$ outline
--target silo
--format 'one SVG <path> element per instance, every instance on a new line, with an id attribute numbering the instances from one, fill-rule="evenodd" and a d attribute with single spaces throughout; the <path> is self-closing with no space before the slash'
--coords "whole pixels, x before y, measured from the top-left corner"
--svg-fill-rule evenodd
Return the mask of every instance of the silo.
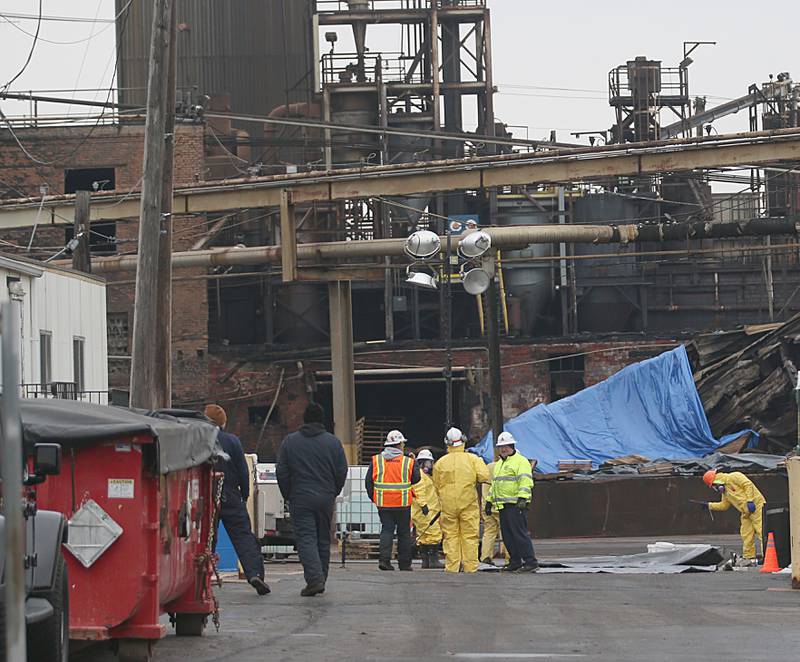
<path id="1" fill-rule="evenodd" d="M 629 248 L 620 246 L 620 255 L 613 259 L 577 259 L 575 268 L 578 291 L 583 292 L 578 309 L 579 330 L 594 332 L 627 331 L 636 306 L 632 303 L 638 300 L 638 288 L 633 283 L 638 280 L 636 258 L 623 255 Z M 604 193 L 584 196 L 575 200 L 573 211 L 573 222 L 577 224 L 596 224 L 625 223 L 637 218 L 639 211 L 638 202 L 622 197 Z M 575 255 L 590 255 L 598 253 L 609 253 L 613 250 L 607 245 L 596 245 L 575 243 Z"/>
<path id="2" fill-rule="evenodd" d="M 178 41 L 177 81 L 179 92 L 190 93 L 195 100 L 203 96 L 229 95 L 232 112 L 264 116 L 277 107 L 289 103 L 310 101 L 312 90 L 313 47 L 311 29 L 311 1 L 307 0 L 180 0 L 177 5 Z M 117 22 L 118 76 L 121 103 L 145 106 L 153 4 L 149 2 L 134 2 L 123 12 L 128 0 L 116 0 L 116 12 L 121 14 Z M 261 125 L 249 123 L 244 128 L 261 136 Z"/>
<path id="3" fill-rule="evenodd" d="M 532 244 L 522 250 L 503 252 L 503 271 L 506 289 L 511 298 L 518 299 L 520 312 L 519 329 L 520 335 L 529 336 L 536 333 L 542 313 L 552 297 L 553 288 L 552 279 L 552 264 L 548 261 L 526 261 L 534 257 L 546 257 L 552 254 L 551 244 Z M 553 212 L 539 210 L 528 200 L 520 195 L 498 196 L 498 208 L 497 223 L 502 226 L 525 226 L 549 224 L 553 222 Z"/>

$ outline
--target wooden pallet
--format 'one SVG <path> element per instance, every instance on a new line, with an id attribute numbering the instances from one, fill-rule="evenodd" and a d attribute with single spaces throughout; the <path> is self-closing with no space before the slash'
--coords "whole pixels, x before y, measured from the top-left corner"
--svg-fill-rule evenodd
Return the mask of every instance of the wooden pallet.
<path id="1" fill-rule="evenodd" d="M 373 419 L 364 419 L 361 448 L 360 451 L 360 462 L 367 465 L 371 460 L 372 456 L 380 453 L 383 449 L 387 433 L 394 429 L 402 429 L 405 422 L 405 418 L 375 418 Z"/>
<path id="2" fill-rule="evenodd" d="M 357 540 L 348 540 L 346 551 L 346 558 L 350 560 L 377 560 L 379 557 L 379 541 L 376 539 L 359 539 Z M 341 541 L 339 541 L 339 546 L 338 550 L 339 558 L 341 555 Z"/>

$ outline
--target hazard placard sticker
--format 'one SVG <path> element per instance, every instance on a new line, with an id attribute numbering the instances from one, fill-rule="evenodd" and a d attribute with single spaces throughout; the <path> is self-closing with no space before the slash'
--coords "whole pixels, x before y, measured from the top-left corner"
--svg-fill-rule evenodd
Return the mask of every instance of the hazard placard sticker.
<path id="1" fill-rule="evenodd" d="M 134 499 L 134 479 L 108 479 L 108 499 Z"/>

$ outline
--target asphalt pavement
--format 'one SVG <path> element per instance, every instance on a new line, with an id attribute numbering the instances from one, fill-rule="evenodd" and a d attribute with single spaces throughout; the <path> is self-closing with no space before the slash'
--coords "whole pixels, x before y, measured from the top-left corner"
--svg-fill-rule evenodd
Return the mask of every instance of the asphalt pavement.
<path id="1" fill-rule="evenodd" d="M 755 571 L 670 575 L 502 575 L 498 573 L 448 575 L 439 571 L 379 572 L 375 562 L 357 562 L 333 567 L 325 595 L 304 599 L 298 594 L 304 584 L 299 564 L 291 562 L 266 566 L 273 593 L 262 598 L 240 580 L 230 580 L 219 590 L 222 624 L 219 634 L 211 627 L 203 638 L 177 638 L 171 633 L 154 648 L 156 662 L 242 662 L 272 660 L 462 660 L 573 659 L 630 661 L 653 660 L 796 660 L 800 644 L 797 622 L 800 591 L 790 591 L 788 576 L 763 575 Z M 645 540 L 628 539 L 613 541 L 546 541 L 537 545 L 539 558 L 644 551 Z M 113 656 L 94 649 L 72 657 L 75 662 L 113 660 Z M 735 537 L 713 542 L 735 545 Z"/>

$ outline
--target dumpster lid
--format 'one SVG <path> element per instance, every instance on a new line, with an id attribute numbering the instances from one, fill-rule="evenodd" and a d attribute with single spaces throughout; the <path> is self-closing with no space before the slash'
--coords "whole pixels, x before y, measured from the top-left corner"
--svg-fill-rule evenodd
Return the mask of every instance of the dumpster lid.
<path id="1" fill-rule="evenodd" d="M 109 405 L 100 405 L 64 399 L 22 399 L 19 404 L 25 444 L 45 442 L 59 443 L 65 448 L 78 448 L 130 435 L 145 434 L 154 438 L 158 448 L 159 473 L 165 474 L 201 464 L 213 457 L 225 456 L 217 441 L 218 428 L 201 415 L 182 410 L 168 410 L 153 412 Z"/>

